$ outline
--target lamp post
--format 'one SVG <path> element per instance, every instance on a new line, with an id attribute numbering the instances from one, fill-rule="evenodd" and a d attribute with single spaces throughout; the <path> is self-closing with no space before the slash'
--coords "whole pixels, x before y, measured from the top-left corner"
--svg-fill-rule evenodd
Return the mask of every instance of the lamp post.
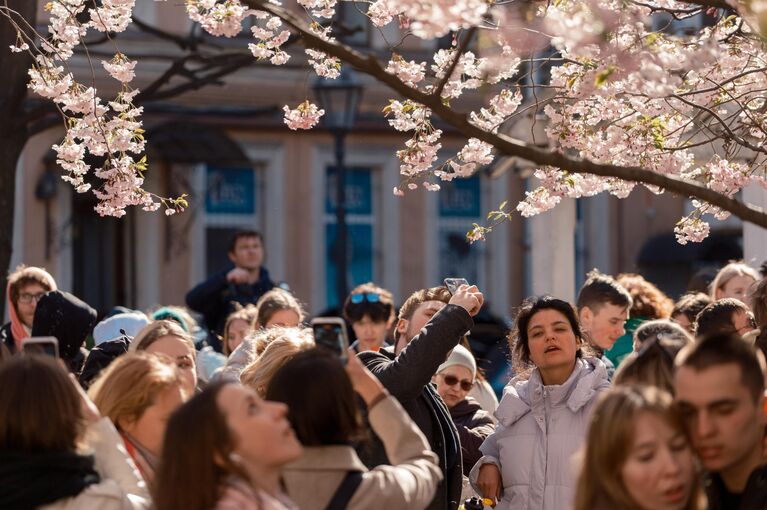
<path id="1" fill-rule="evenodd" d="M 346 178 L 346 170 L 344 165 L 345 147 L 345 136 L 353 128 L 357 115 L 362 94 L 362 86 L 351 68 L 343 67 L 339 77 L 334 80 L 319 78 L 315 81 L 312 87 L 320 108 L 325 111 L 321 121 L 323 126 L 329 130 L 334 137 L 336 169 L 336 234 L 334 252 L 336 267 L 336 291 L 339 305 L 341 307 L 348 291 L 347 276 L 348 259 L 347 247 L 346 200 L 345 194 Z"/>

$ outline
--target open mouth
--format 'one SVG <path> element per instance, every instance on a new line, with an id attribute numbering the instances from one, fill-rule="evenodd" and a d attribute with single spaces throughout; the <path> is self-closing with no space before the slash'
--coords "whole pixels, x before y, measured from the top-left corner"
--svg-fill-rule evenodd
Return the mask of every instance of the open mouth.
<path id="1" fill-rule="evenodd" d="M 668 502 L 673 503 L 678 503 L 682 502 L 685 497 L 686 493 L 685 487 L 682 483 L 670 489 L 663 492 L 663 496 Z"/>
<path id="2" fill-rule="evenodd" d="M 545 349 L 544 353 L 548 353 L 546 354 L 553 352 L 561 350 L 558 347 L 554 346 L 550 346 Z"/>

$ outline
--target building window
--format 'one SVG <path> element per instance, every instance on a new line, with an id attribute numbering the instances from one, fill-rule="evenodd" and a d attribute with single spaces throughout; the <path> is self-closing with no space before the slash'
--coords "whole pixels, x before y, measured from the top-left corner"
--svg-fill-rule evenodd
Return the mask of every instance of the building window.
<path id="1" fill-rule="evenodd" d="M 257 168 L 225 168 L 209 166 L 205 169 L 205 221 L 205 267 L 208 274 L 212 274 L 231 264 L 227 255 L 229 241 L 236 231 L 246 229 L 260 230 L 263 216 L 260 212 L 264 204 L 259 192 L 263 187 L 260 181 L 262 174 Z"/>
<path id="2" fill-rule="evenodd" d="M 347 236 L 347 279 L 349 290 L 355 286 L 375 279 L 375 246 L 373 190 L 374 171 L 370 168 L 362 167 L 346 168 L 346 187 L 345 185 Z M 337 172 L 334 167 L 328 167 L 326 171 L 325 218 L 325 247 L 326 301 L 329 308 L 340 306 L 336 293 L 336 273 L 337 269 L 334 253 L 337 229 L 336 208 L 336 186 Z"/>
<path id="3" fill-rule="evenodd" d="M 466 233 L 473 222 L 482 224 L 482 189 L 480 176 L 476 174 L 469 178 L 455 180 L 441 184 L 442 188 L 438 196 L 438 217 L 439 274 L 443 277 L 464 277 L 472 284 L 482 285 L 484 280 L 484 261 L 480 243 L 469 244 L 466 239 Z"/>

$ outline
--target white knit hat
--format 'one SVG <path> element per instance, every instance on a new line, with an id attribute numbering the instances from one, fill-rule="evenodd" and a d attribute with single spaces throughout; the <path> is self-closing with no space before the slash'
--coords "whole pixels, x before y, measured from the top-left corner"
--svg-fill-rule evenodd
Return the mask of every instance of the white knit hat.
<path id="1" fill-rule="evenodd" d="M 132 338 L 145 326 L 150 322 L 146 315 L 140 312 L 124 313 L 112 316 L 103 320 L 96 325 L 93 331 L 93 336 L 95 345 L 99 345 L 104 342 L 116 339 L 126 335 Z"/>
<path id="2" fill-rule="evenodd" d="M 476 378 L 477 365 L 474 357 L 470 351 L 461 345 L 457 345 L 452 351 L 450 355 L 445 362 L 438 367 L 437 374 L 448 368 L 455 365 L 460 365 L 470 370 L 472 374 L 472 378 Z"/>

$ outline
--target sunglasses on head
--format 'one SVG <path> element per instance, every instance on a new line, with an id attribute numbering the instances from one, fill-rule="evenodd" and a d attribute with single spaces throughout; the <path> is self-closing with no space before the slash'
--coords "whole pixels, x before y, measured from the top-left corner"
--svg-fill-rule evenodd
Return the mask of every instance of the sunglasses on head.
<path id="1" fill-rule="evenodd" d="M 456 377 L 452 375 L 443 375 L 443 377 L 445 384 L 452 387 L 459 383 L 462 390 L 467 392 L 471 390 L 473 386 L 473 382 L 469 380 L 460 380 Z"/>
<path id="2" fill-rule="evenodd" d="M 365 301 L 372 303 L 376 303 L 380 302 L 380 294 L 371 292 L 364 293 L 352 294 L 350 298 L 351 303 L 355 304 L 359 304 Z"/>

